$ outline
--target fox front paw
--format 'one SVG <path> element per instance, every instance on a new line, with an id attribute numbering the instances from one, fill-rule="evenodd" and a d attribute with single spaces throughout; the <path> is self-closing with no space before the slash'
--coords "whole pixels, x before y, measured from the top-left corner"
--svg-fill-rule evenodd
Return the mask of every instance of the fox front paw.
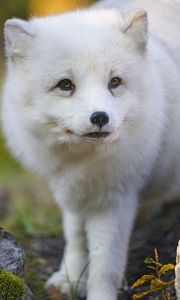
<path id="1" fill-rule="evenodd" d="M 72 278 L 68 275 L 61 271 L 57 271 L 49 278 L 45 285 L 46 288 L 51 297 L 57 298 L 58 297 L 63 300 L 68 298 L 73 295 L 73 296 L 77 296 L 83 299 L 86 295 L 86 282 L 78 278 L 76 279 Z"/>

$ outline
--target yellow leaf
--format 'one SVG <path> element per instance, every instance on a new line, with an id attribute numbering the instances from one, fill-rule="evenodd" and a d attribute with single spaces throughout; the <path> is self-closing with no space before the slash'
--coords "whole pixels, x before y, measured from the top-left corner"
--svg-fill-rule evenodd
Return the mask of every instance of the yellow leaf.
<path id="1" fill-rule="evenodd" d="M 151 290 L 156 289 L 164 289 L 165 285 L 166 284 L 162 281 L 156 278 L 151 280 L 150 288 Z"/>
<path id="2" fill-rule="evenodd" d="M 166 264 L 164 265 L 160 268 L 159 273 L 161 275 L 165 274 L 166 272 L 170 270 L 174 270 L 174 265 L 172 264 Z"/>
<path id="3" fill-rule="evenodd" d="M 151 290 L 147 290 L 147 291 L 139 293 L 133 295 L 133 300 L 140 299 L 149 294 L 153 292 Z"/>
<path id="4" fill-rule="evenodd" d="M 29 0 L 30 8 L 30 13 L 32 14 L 39 15 L 50 14 L 54 13 L 67 12 L 67 11 L 77 9 L 81 7 L 85 7 L 88 6 L 94 2 L 94 0 L 51 0 Z"/>
<path id="5" fill-rule="evenodd" d="M 172 281 L 169 281 L 165 283 L 167 285 L 165 286 L 170 286 L 175 284 L 175 280 L 170 280 Z"/>
<path id="6" fill-rule="evenodd" d="M 131 289 L 133 289 L 139 286 L 140 285 L 144 284 L 144 283 L 153 279 L 155 277 L 152 275 L 144 275 L 136 281 L 132 286 Z"/>

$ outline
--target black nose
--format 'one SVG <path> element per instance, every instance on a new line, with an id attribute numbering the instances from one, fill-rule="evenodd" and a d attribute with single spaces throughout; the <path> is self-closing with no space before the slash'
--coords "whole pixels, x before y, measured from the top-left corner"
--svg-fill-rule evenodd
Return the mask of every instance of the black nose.
<path id="1" fill-rule="evenodd" d="M 96 112 L 95 112 L 91 115 L 90 119 L 91 123 L 96 125 L 100 127 L 100 128 L 109 122 L 109 117 L 107 113 L 106 112 L 98 111 Z"/>

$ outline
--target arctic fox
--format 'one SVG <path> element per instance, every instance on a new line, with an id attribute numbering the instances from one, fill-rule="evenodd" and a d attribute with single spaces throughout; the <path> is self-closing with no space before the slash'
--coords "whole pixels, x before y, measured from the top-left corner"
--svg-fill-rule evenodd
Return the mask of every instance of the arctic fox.
<path id="1" fill-rule="evenodd" d="M 81 276 L 78 291 L 80 296 L 87 295 L 87 300 L 117 300 L 117 291 L 121 284 L 126 261 L 129 240 L 139 198 L 146 197 L 167 198 L 176 196 L 180 190 L 180 1 L 166 0 L 112 1 L 108 0 L 99 2 L 88 9 L 52 16 L 37 18 L 27 21 L 16 19 L 8 20 L 5 25 L 5 42 L 7 61 L 7 73 L 4 91 L 2 112 L 4 133 L 9 147 L 17 158 L 27 167 L 45 177 L 63 214 L 64 231 L 66 242 L 64 257 L 59 271 L 53 274 L 46 284 L 48 288 L 55 288 L 63 294 L 69 295 L 69 279 L 75 287 Z"/>

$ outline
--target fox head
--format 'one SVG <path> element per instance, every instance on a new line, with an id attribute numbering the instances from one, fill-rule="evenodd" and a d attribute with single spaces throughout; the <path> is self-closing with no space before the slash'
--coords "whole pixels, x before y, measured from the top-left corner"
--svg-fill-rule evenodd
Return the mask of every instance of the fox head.
<path id="1" fill-rule="evenodd" d="M 92 155 L 93 151 L 97 152 L 108 148 L 108 154 L 112 149 L 116 143 L 118 151 L 121 147 L 125 153 L 129 149 L 133 148 L 140 143 L 146 145 L 149 139 L 149 132 L 152 132 L 152 125 L 158 120 L 157 115 L 158 110 L 156 106 L 157 99 L 154 95 L 158 83 L 157 76 L 154 72 L 149 57 L 147 31 L 147 16 L 145 11 L 138 11 L 122 15 L 118 10 L 112 9 L 97 10 L 89 9 L 60 15 L 37 18 L 27 21 L 16 19 L 8 20 L 5 25 L 5 42 L 7 61 L 7 73 L 4 90 L 3 113 L 4 131 L 7 139 L 8 145 L 16 156 L 27 165 L 36 169 L 38 164 L 37 157 L 41 156 L 50 149 L 55 149 L 64 153 L 67 149 L 76 155 Z M 42 161 L 49 161 L 54 159 L 46 158 Z M 159 129 L 154 124 L 154 131 Z"/>
<path id="2" fill-rule="evenodd" d="M 34 19 L 28 22 L 17 19 L 13 19 L 6 22 L 5 29 L 6 52 L 8 59 L 8 78 L 6 88 L 15 106 L 20 108 L 17 112 L 17 116 L 26 127 L 35 134 L 44 138 L 49 143 L 93 143 L 110 142 L 129 132 L 130 128 L 134 127 L 142 109 L 146 87 L 147 70 L 146 63 L 147 23 L 146 13 L 142 11 L 123 16 L 117 10 L 106 10 L 98 11 L 90 10 L 60 15 Z"/>

